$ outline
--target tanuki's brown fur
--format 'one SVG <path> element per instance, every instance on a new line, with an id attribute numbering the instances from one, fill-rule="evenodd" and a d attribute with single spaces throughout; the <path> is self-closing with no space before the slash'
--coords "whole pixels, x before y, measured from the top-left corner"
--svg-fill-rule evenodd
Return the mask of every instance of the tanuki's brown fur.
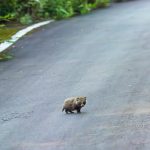
<path id="1" fill-rule="evenodd" d="M 64 103 L 62 111 L 66 110 L 65 111 L 66 113 L 70 112 L 71 113 L 75 113 L 72 111 L 75 111 L 76 109 L 77 113 L 80 113 L 81 108 L 85 106 L 86 102 L 86 97 L 82 96 L 78 96 L 80 97 L 73 97 L 67 98 L 64 102 Z"/>

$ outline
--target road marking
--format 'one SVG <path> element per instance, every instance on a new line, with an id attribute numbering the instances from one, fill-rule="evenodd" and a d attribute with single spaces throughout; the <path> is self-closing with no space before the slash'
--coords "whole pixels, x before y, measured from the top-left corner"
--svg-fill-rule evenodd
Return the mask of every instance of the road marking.
<path id="1" fill-rule="evenodd" d="M 38 23 L 37 23 L 26 28 L 19 31 L 14 35 L 11 37 L 11 39 L 0 44 L 0 52 L 2 52 L 8 48 L 12 45 L 22 37 L 29 32 L 32 31 L 32 30 L 45 25 L 50 23 L 54 21 L 55 20 L 48 20 L 50 21 L 46 21 Z"/>

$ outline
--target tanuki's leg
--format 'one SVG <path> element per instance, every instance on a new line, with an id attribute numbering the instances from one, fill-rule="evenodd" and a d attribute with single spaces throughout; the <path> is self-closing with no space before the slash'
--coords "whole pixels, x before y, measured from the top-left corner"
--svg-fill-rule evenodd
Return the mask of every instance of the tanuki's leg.
<path id="1" fill-rule="evenodd" d="M 66 108 L 65 110 L 66 114 L 68 114 L 68 110 Z"/>
<path id="2" fill-rule="evenodd" d="M 78 108 L 77 111 L 77 113 L 81 113 L 81 108 Z"/>

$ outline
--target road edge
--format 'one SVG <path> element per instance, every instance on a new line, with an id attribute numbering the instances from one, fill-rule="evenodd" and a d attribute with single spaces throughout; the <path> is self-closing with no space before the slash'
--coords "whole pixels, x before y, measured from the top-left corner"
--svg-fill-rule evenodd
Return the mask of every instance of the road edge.
<path id="1" fill-rule="evenodd" d="M 35 29 L 48 24 L 54 21 L 55 20 L 47 20 L 49 21 L 45 21 L 38 23 L 34 24 L 23 29 L 19 31 L 10 38 L 10 40 L 4 41 L 4 42 L 0 44 L 0 54 L 2 52 L 11 46 L 22 37 L 29 32 Z"/>

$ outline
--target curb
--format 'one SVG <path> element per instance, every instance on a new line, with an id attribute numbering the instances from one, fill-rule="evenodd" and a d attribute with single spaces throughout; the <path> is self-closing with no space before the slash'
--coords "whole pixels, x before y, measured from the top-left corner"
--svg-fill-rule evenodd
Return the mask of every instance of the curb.
<path id="1" fill-rule="evenodd" d="M 0 52 L 2 52 L 8 48 L 12 45 L 22 37 L 29 32 L 32 31 L 32 30 L 45 25 L 50 23 L 54 21 L 55 20 L 48 20 L 50 21 L 46 21 L 34 24 L 26 28 L 19 31 L 11 37 L 11 39 L 0 44 Z"/>

